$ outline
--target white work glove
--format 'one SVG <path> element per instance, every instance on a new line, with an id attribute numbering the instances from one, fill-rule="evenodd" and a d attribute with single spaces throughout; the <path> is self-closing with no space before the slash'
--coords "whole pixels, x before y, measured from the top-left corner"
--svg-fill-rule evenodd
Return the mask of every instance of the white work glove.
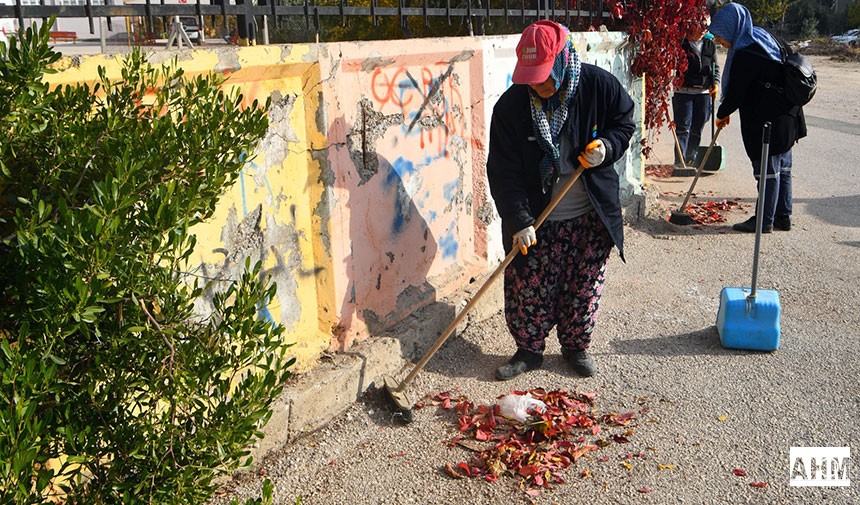
<path id="1" fill-rule="evenodd" d="M 578 160 L 581 165 L 586 168 L 591 168 L 600 165 L 604 161 L 606 154 L 606 147 L 601 139 L 595 139 L 586 146 L 584 151 L 578 156 Z"/>
<path id="2" fill-rule="evenodd" d="M 513 247 L 518 247 L 523 255 L 527 254 L 528 247 L 532 246 L 537 244 L 536 231 L 532 225 L 514 234 L 513 239 Z"/>

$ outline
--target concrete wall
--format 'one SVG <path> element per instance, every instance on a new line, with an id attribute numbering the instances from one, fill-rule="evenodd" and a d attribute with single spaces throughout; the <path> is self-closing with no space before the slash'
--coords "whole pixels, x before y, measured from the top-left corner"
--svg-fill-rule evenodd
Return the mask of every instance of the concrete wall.
<path id="1" fill-rule="evenodd" d="M 238 182 L 222 199 L 213 219 L 197 227 L 198 245 L 190 269 L 215 280 L 212 290 L 239 276 L 246 257 L 261 261 L 278 286 L 277 296 L 259 315 L 285 325 L 298 372 L 309 370 L 326 350 L 344 350 L 399 321 L 425 305 L 449 296 L 497 265 L 502 253 L 499 220 L 489 195 L 484 166 L 492 105 L 509 85 L 517 36 L 510 36 L 272 46 L 155 52 L 148 58 L 157 65 L 175 57 L 188 74 L 214 71 L 229 75 L 228 86 L 241 88 L 247 102 L 271 98 L 270 128 Z M 612 70 L 628 88 L 639 105 L 641 101 L 641 81 L 632 81 L 623 47 L 624 35 L 619 33 L 579 33 L 577 45 L 585 60 Z M 57 64 L 62 71 L 48 77 L 52 83 L 93 82 L 101 65 L 114 77 L 119 76 L 120 60 L 104 56 L 64 58 Z M 622 201 L 638 213 L 643 162 L 635 146 L 616 167 L 622 175 Z M 641 106 L 636 110 L 641 125 Z"/>

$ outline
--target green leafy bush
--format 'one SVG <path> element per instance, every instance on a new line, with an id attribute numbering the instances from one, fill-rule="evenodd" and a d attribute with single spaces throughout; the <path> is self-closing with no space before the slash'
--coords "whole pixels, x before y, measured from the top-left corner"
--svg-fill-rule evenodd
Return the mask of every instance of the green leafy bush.
<path id="1" fill-rule="evenodd" d="M 0 54 L 0 268 L 0 503 L 35 503 L 62 492 L 67 503 L 201 503 L 213 494 L 215 478 L 250 462 L 247 449 L 271 414 L 271 401 L 281 392 L 291 362 L 282 339 L 283 328 L 258 317 L 258 310 L 274 295 L 274 286 L 248 261 L 243 277 L 227 284 L 204 315 L 193 307 L 204 288 L 185 273 L 196 241 L 190 227 L 210 217 L 220 196 L 236 181 L 250 151 L 267 130 L 266 104 L 244 107 L 242 95 L 222 91 L 223 78 L 215 75 L 189 77 L 173 66 L 152 67 L 139 51 L 125 57 L 120 80 L 111 80 L 101 68 L 97 85 L 49 89 L 42 77 L 59 57 L 48 45 L 50 23 L 29 29 Z"/>

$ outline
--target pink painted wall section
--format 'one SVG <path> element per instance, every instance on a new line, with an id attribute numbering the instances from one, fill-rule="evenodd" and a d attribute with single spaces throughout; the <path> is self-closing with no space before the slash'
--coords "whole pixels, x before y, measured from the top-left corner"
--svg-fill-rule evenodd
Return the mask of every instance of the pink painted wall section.
<path id="1" fill-rule="evenodd" d="M 474 162 L 483 159 L 484 109 L 474 106 L 483 100 L 481 47 L 478 39 L 432 39 L 413 44 L 385 42 L 377 43 L 327 44 L 327 56 L 320 55 L 320 68 L 331 73 L 323 89 L 328 143 L 328 165 L 332 178 L 332 261 L 336 271 L 335 294 L 340 312 L 334 345 L 341 348 L 382 329 L 420 307 L 458 289 L 471 276 L 486 269 L 486 225 L 477 218 L 476 206 L 485 204 L 487 195 L 481 169 Z"/>

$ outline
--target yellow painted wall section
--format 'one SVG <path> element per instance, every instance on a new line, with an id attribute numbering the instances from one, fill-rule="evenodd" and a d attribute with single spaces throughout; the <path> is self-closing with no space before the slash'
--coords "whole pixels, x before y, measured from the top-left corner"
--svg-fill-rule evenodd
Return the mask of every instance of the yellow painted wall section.
<path id="1" fill-rule="evenodd" d="M 293 345 L 290 350 L 297 360 L 294 370 L 301 372 L 315 364 L 317 357 L 329 347 L 329 327 L 320 324 L 317 274 L 327 255 L 316 230 L 325 223 L 315 223 L 314 211 L 323 189 L 318 164 L 312 157 L 311 142 L 320 135 L 316 128 L 315 114 L 319 107 L 319 96 L 306 87 L 319 83 L 319 67 L 311 56 L 309 46 L 267 46 L 237 49 L 235 56 L 222 60 L 216 69 L 230 75 L 227 84 L 241 89 L 247 106 L 255 99 L 262 102 L 270 98 L 268 133 L 260 142 L 253 157 L 244 168 L 241 178 L 221 202 L 212 221 L 194 229 L 198 236 L 198 260 L 209 277 L 235 279 L 241 274 L 245 257 L 263 261 L 264 270 L 278 284 L 277 297 L 260 311 L 260 316 L 284 325 L 286 341 Z"/>
<path id="2" fill-rule="evenodd" d="M 329 224 L 314 218 L 313 214 L 323 191 L 318 162 L 313 159 L 310 141 L 321 142 L 314 115 L 319 109 L 319 94 L 305 88 L 320 83 L 318 67 L 308 45 L 218 49 L 210 51 L 157 52 L 147 56 L 152 65 L 177 64 L 188 76 L 218 71 L 228 77 L 224 89 L 238 88 L 243 95 L 245 106 L 272 99 L 268 112 L 270 127 L 245 166 L 238 182 L 226 191 L 212 218 L 192 229 L 199 239 L 188 269 L 212 284 L 197 307 L 205 312 L 215 291 L 224 289 L 225 283 L 240 277 L 247 257 L 253 262 L 262 261 L 265 271 L 278 285 L 276 297 L 260 310 L 259 316 L 286 326 L 285 341 L 293 345 L 290 350 L 297 358 L 295 372 L 309 368 L 330 344 L 330 325 L 321 325 L 318 304 L 318 280 L 314 272 L 330 261 L 316 231 Z M 46 77 L 51 85 L 87 83 L 91 85 L 98 81 L 98 68 L 103 67 L 109 79 L 119 79 L 123 57 L 99 56 L 64 58 L 55 65 L 61 72 Z"/>

